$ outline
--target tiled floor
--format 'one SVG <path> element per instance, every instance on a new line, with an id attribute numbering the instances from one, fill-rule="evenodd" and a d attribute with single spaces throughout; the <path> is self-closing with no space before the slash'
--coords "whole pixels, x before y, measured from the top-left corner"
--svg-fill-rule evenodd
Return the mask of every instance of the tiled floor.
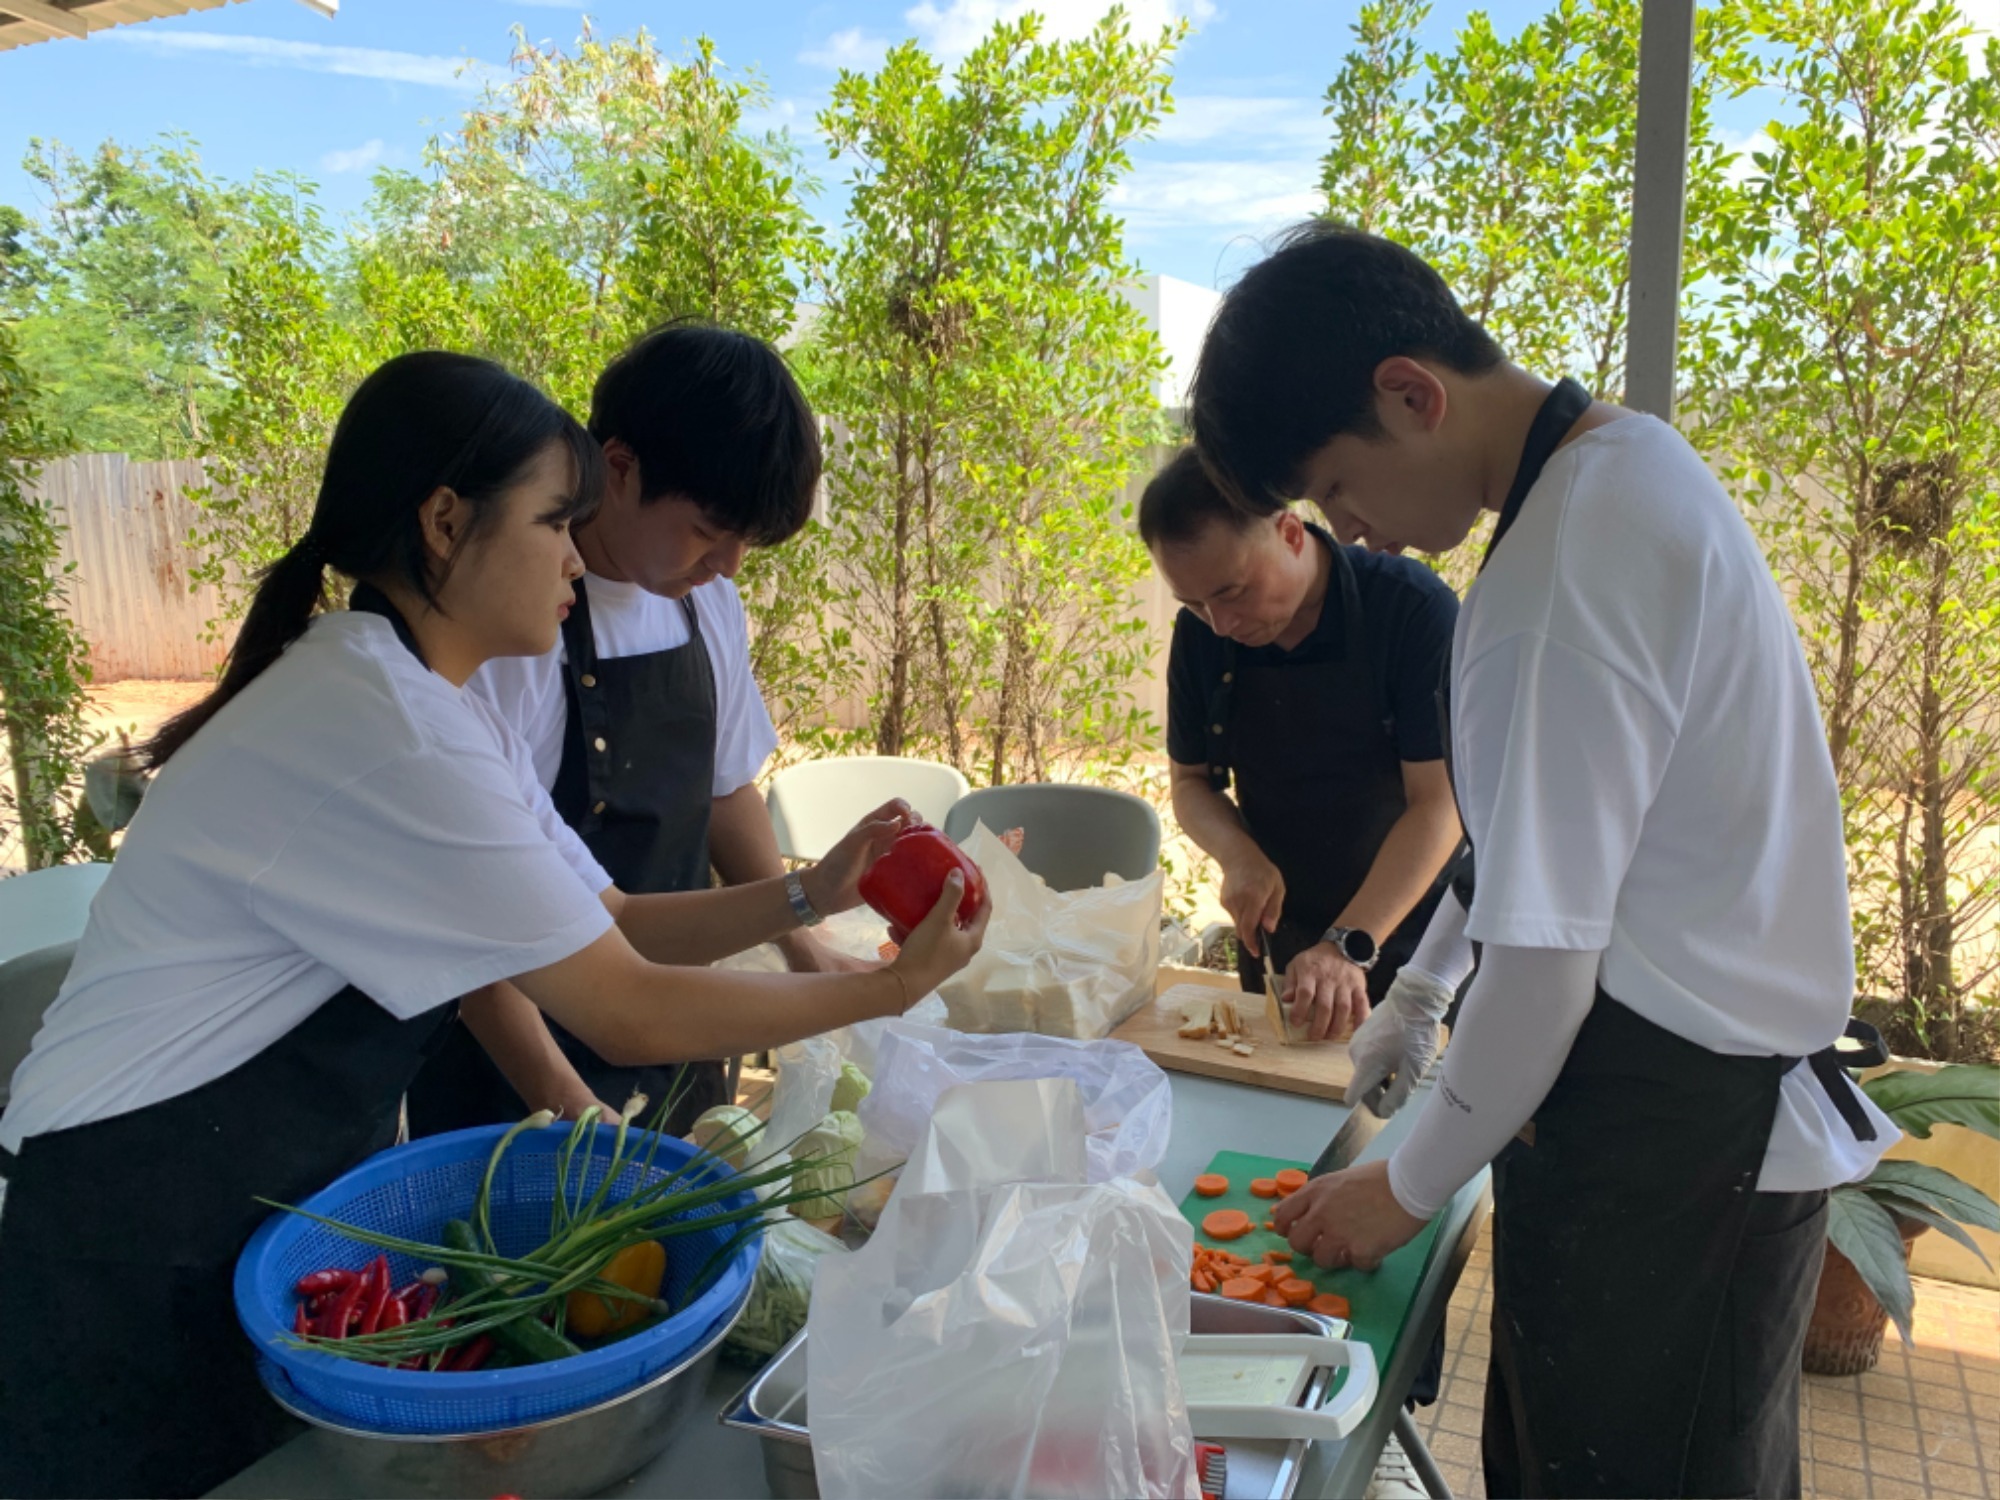
<path id="1" fill-rule="evenodd" d="M 1806 1377 L 1801 1410 L 1805 1495 L 1833 1497 L 1977 1497 L 2000 1500 L 2000 1294 L 1921 1278 L 1917 1280 L 1916 1346 L 1907 1348 L 1892 1327 L 1878 1368 L 1858 1378 Z M 1447 1314 L 1445 1378 L 1438 1404 L 1418 1410 L 1414 1420 L 1455 1494 L 1463 1500 L 1484 1500 L 1478 1449 L 1490 1316 L 1490 1243 L 1482 1232 Z"/>

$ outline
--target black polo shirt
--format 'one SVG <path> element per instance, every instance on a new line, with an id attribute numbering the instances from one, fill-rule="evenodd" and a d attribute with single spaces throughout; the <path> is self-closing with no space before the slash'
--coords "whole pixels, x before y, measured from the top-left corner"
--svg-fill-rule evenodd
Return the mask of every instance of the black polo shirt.
<path id="1" fill-rule="evenodd" d="M 1370 666 L 1393 721 L 1398 758 L 1406 762 L 1436 761 L 1444 758 L 1436 695 L 1450 647 L 1460 601 L 1450 587 L 1425 564 L 1412 558 L 1345 547 L 1357 583 Z M 1208 702 L 1223 673 L 1226 642 L 1189 609 L 1182 608 L 1175 622 L 1168 672 L 1168 749 L 1171 760 L 1190 766 L 1209 763 Z M 1275 645 L 1236 649 L 1239 663 L 1315 664 L 1341 657 L 1344 627 L 1337 577 L 1333 577 L 1316 626 L 1303 642 L 1289 651 Z M 1336 545 L 1328 532 L 1311 524 L 1306 529 L 1326 547 Z"/>

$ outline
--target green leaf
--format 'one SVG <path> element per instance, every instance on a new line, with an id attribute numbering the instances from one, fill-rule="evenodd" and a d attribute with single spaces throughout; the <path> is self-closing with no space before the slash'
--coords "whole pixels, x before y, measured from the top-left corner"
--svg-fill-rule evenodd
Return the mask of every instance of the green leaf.
<path id="1" fill-rule="evenodd" d="M 2000 1207 L 1992 1198 L 1943 1169 L 1916 1161 L 1886 1160 L 1879 1163 L 1861 1186 L 1866 1190 L 1881 1189 L 1918 1202 L 1960 1221 L 1986 1230 L 2000 1231 Z"/>
<path id="2" fill-rule="evenodd" d="M 1837 1188 L 1829 1198 L 1828 1242 L 1852 1262 L 1863 1281 L 1892 1318 L 1906 1343 L 1914 1343 L 1911 1321 L 1915 1297 L 1901 1236 L 1890 1213 L 1860 1188 Z"/>
<path id="3" fill-rule="evenodd" d="M 1933 1125 L 1955 1124 L 2000 1140 L 2000 1066 L 1985 1064 L 1955 1064 L 1930 1072 L 1903 1070 L 1882 1074 L 1860 1085 L 1874 1103 L 1903 1131 L 1919 1138 L 1929 1138 Z"/>
<path id="4" fill-rule="evenodd" d="M 1992 1262 L 1966 1229 L 1949 1218 L 1914 1200 L 1885 1191 L 1876 1191 L 1870 1195 L 1894 1215 L 1916 1221 L 1939 1231 L 1973 1253 L 1991 1270 Z"/>

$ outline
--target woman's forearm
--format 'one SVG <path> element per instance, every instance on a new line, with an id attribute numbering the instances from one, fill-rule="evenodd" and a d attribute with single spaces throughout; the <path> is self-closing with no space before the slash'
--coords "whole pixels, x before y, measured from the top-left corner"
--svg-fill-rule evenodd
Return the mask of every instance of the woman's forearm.
<path id="1" fill-rule="evenodd" d="M 743 973 L 703 968 L 669 968 L 647 962 L 621 934 L 615 929 L 564 962 L 517 977 L 515 983 L 532 1001 L 615 1065 L 634 1066 L 716 1058 L 763 1050 L 868 1019 L 899 1014 L 944 976 L 913 973 L 905 966 L 858 974 Z"/>

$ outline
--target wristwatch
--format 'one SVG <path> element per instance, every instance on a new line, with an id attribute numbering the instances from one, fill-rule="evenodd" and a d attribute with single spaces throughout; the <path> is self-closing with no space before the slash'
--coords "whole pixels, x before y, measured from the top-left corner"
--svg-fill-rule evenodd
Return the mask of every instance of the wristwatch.
<path id="1" fill-rule="evenodd" d="M 796 871 L 788 871 L 784 877 L 785 888 L 790 907 L 803 928 L 811 928 L 820 925 L 824 919 L 811 902 L 805 890 L 800 873 Z"/>
<path id="2" fill-rule="evenodd" d="M 1323 934 L 1322 941 L 1334 945 L 1349 962 L 1364 972 L 1371 971 L 1379 960 L 1379 948 L 1372 936 L 1364 930 L 1334 925 Z"/>

